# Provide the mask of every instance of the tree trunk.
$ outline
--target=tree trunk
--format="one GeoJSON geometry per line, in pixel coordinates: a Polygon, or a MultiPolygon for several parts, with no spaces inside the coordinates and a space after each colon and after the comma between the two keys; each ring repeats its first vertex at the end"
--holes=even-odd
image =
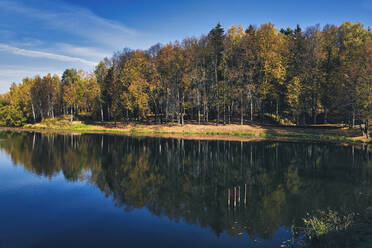
{"type": "Polygon", "coordinates": [[[104,116],[103,111],[102,102],[100,105],[101,119],[102,123],[104,120],[104,116]]]}
{"type": "Polygon", "coordinates": [[[298,112],[296,115],[296,126],[299,126],[300,124],[300,115],[298,112]]]}
{"type": "Polygon", "coordinates": [[[36,116],[34,106],[32,102],[31,107],[32,105],[32,111],[34,122],[35,124],[36,122],[36,116]]]}
{"type": "Polygon", "coordinates": [[[252,123],[253,120],[253,99],[251,99],[250,104],[250,119],[252,123]]]}
{"type": "Polygon", "coordinates": [[[180,126],[181,122],[181,112],[182,114],[181,108],[180,95],[180,91],[178,88],[177,93],[177,101],[176,105],[177,103],[176,112],[177,118],[177,122],[180,126]]]}
{"type": "Polygon", "coordinates": [[[198,108],[198,123],[200,126],[200,105],[198,108]]]}
{"type": "Polygon", "coordinates": [[[243,125],[244,123],[244,115],[243,100],[243,95],[241,92],[241,122],[240,120],[241,123],[239,124],[243,125]]]}
{"type": "Polygon", "coordinates": [[[217,105],[216,103],[217,111],[217,116],[216,125],[218,125],[219,121],[219,106],[218,102],[219,98],[218,91],[218,71],[217,73],[218,59],[216,54],[215,59],[214,67],[215,81],[215,86],[217,90],[217,105]]]}
{"type": "Polygon", "coordinates": [[[217,102],[217,114],[216,125],[219,125],[219,121],[220,115],[219,106],[217,102]]]}
{"type": "Polygon", "coordinates": [[[203,113],[204,123],[205,125],[207,121],[206,118],[206,106],[207,105],[203,104],[203,113]]]}
{"type": "Polygon", "coordinates": [[[228,114],[228,124],[231,124],[231,107],[229,104],[228,109],[229,113],[228,114]]]}
{"type": "Polygon", "coordinates": [[[302,117],[303,115],[303,123],[302,121],[303,125],[306,125],[306,110],[304,109],[303,113],[302,117]]]}
{"type": "Polygon", "coordinates": [[[369,127],[368,118],[365,123],[365,131],[366,137],[368,140],[369,136],[369,127]]]}
{"type": "Polygon", "coordinates": [[[223,125],[226,125],[226,107],[224,104],[223,113],[223,125]]]}
{"type": "Polygon", "coordinates": [[[243,106],[241,106],[240,113],[241,111],[240,118],[240,125],[244,125],[244,115],[243,106]]]}
{"type": "Polygon", "coordinates": [[[39,110],[40,108],[40,114],[42,121],[44,118],[43,114],[43,110],[40,105],[39,110]]]}
{"type": "Polygon", "coordinates": [[[277,99],[276,104],[276,117],[279,121],[279,99],[277,99]]]}
{"type": "Polygon", "coordinates": [[[166,110],[165,108],[166,116],[166,123],[170,122],[169,121],[169,88],[167,88],[166,97],[166,110]]]}
{"type": "Polygon", "coordinates": [[[206,108],[206,124],[208,124],[209,120],[209,114],[208,105],[206,108]]]}
{"type": "Polygon", "coordinates": [[[326,107],[325,112],[324,119],[324,123],[327,124],[328,122],[328,110],[326,107]]]}
{"type": "Polygon", "coordinates": [[[180,111],[181,115],[181,124],[183,127],[184,123],[184,119],[185,111],[184,104],[185,106],[184,99],[184,94],[182,94],[182,103],[180,111]]]}

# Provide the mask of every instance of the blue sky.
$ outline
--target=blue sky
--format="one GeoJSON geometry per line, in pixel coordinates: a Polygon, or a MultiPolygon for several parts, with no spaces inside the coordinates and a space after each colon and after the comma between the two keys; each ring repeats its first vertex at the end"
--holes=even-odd
{"type": "Polygon", "coordinates": [[[51,1],[33,0],[0,0],[0,93],[6,92],[13,81],[19,83],[25,76],[43,75],[49,73],[55,73],[59,75],[67,68],[81,68],[88,71],[92,71],[99,60],[125,47],[145,49],[158,42],[165,43],[187,37],[204,35],[219,22],[226,28],[234,24],[241,24],[246,26],[250,24],[259,25],[270,21],[274,23],[278,29],[282,27],[295,27],[297,23],[304,27],[319,24],[340,24],[345,21],[361,22],[366,26],[372,26],[372,0],[311,0],[261,0],[257,1],[239,0],[220,1],[216,0],[190,0],[186,1],[156,0],[121,0],[55,0],[51,1]]]}

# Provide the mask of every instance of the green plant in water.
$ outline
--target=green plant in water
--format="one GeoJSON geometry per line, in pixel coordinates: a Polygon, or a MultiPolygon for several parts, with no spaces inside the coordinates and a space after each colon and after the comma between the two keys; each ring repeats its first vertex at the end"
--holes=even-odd
{"type": "Polygon", "coordinates": [[[355,214],[351,213],[344,216],[340,215],[337,211],[329,210],[327,211],[319,211],[318,216],[308,216],[307,218],[303,219],[305,227],[304,230],[305,234],[310,240],[314,238],[318,239],[323,236],[332,232],[336,232],[345,231],[350,228],[353,222],[355,214]]]}

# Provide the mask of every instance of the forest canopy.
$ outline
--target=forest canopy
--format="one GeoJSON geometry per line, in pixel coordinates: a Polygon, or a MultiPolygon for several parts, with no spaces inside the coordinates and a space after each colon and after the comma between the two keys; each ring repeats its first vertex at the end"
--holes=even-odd
{"type": "Polygon", "coordinates": [[[69,115],[71,119],[83,116],[93,121],[153,122],[158,123],[176,122],[182,125],[187,121],[203,124],[213,123],[217,124],[263,122],[279,122],[284,120],[288,123],[299,125],[325,123],[347,123],[351,126],[371,120],[372,100],[372,32],[360,23],[345,22],[341,25],[312,26],[302,30],[299,25],[294,30],[290,28],[277,30],[271,22],[257,27],[250,25],[246,29],[242,26],[232,26],[226,30],[219,24],[206,35],[196,38],[186,38],[180,42],[176,41],[165,45],[157,44],[146,50],[132,50],[127,48],[99,62],[94,71],[90,73],[75,69],[66,69],[61,78],[56,75],[37,76],[24,79],[22,83],[12,85],[8,93],[0,96],[0,126],[21,126],[26,123],[35,123],[47,118],[69,115]]]}

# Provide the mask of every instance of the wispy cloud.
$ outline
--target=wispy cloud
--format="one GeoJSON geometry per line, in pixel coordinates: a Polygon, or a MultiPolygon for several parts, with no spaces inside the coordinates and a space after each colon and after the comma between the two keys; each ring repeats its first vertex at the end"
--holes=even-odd
{"type": "Polygon", "coordinates": [[[57,30],[67,32],[87,39],[87,40],[111,46],[113,48],[120,48],[126,46],[131,46],[140,45],[138,42],[138,38],[145,35],[137,31],[129,28],[117,22],[103,18],[94,14],[89,10],[73,6],[58,2],[54,10],[48,9],[39,9],[22,4],[15,1],[5,1],[0,1],[0,9],[3,9],[20,14],[26,17],[41,21],[43,26],[50,28],[52,30],[57,30]]]}
{"type": "Polygon", "coordinates": [[[146,48],[149,41],[146,34],[130,28],[120,23],[97,15],[88,9],[69,4],[59,0],[48,1],[38,0],[0,0],[0,93],[8,90],[11,83],[15,82],[19,83],[25,77],[40,74],[55,73],[59,75],[67,68],[81,68],[88,71],[92,70],[98,61],[125,47],[138,48],[146,48]]]}
{"type": "MultiPolygon", "coordinates": [[[[22,77],[32,77],[38,75],[45,75],[49,73],[54,74],[61,75],[63,70],[59,70],[55,68],[50,67],[44,68],[40,68],[17,66],[1,66],[0,69],[0,75],[7,78],[12,77],[20,77],[20,75],[25,75],[22,77]]],[[[17,81],[13,81],[11,82],[15,82],[17,81]]]]}
{"type": "Polygon", "coordinates": [[[87,65],[93,66],[97,64],[96,62],[86,60],[81,58],[63,55],[40,51],[23,49],[7,45],[8,44],[1,44],[0,42],[0,51],[4,51],[10,53],[23,56],[31,57],[44,58],[49,59],[66,62],[76,62],[83,63],[87,65]]]}
{"type": "Polygon", "coordinates": [[[102,60],[102,59],[111,55],[111,52],[106,52],[94,47],[86,47],[63,43],[58,43],[55,48],[59,51],[64,54],[72,55],[84,58],[90,58],[97,61],[102,60]]]}

